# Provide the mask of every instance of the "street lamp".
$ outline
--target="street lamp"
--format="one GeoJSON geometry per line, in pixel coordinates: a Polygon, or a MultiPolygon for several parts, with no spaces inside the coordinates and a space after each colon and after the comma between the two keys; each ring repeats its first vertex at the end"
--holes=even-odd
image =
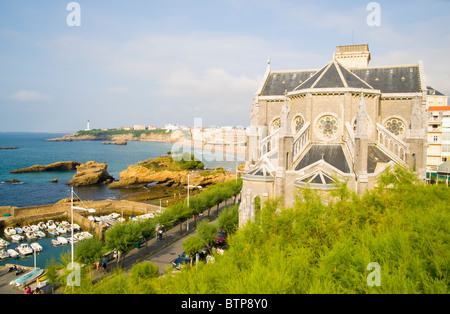
{"type": "Polygon", "coordinates": [[[191,185],[189,184],[190,174],[188,174],[188,178],[187,193],[187,205],[189,208],[189,191],[191,187],[197,188],[201,189],[202,187],[203,186],[199,186],[191,185]]]}
{"type": "MultiPolygon", "coordinates": [[[[80,210],[87,211],[90,213],[94,213],[97,211],[94,209],[87,209],[80,207],[73,206],[73,196],[74,194],[73,187],[71,187],[71,263],[73,268],[74,253],[74,249],[73,245],[74,241],[73,232],[73,210],[76,209],[80,210]]],[[[78,196],[77,197],[80,199],[78,196]]]]}

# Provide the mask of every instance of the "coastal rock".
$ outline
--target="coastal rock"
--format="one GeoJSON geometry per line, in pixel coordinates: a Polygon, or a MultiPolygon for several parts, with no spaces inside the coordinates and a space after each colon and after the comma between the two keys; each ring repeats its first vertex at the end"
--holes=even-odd
{"type": "Polygon", "coordinates": [[[11,179],[13,180],[4,181],[7,183],[20,183],[21,181],[17,179],[11,179]]]}
{"type": "Polygon", "coordinates": [[[119,139],[114,140],[116,141],[110,142],[106,141],[101,144],[106,145],[127,145],[127,139],[123,138],[119,138],[119,139]]]}
{"type": "Polygon", "coordinates": [[[135,165],[129,167],[120,173],[121,180],[112,183],[107,187],[112,189],[119,188],[127,188],[144,186],[156,182],[160,185],[175,187],[187,186],[187,175],[190,174],[190,179],[189,184],[203,187],[231,180],[235,177],[231,173],[223,171],[221,172],[204,172],[200,171],[196,172],[182,171],[171,171],[167,170],[157,171],[153,171],[141,165],[135,165]]]}
{"type": "Polygon", "coordinates": [[[115,179],[107,172],[107,163],[98,163],[95,161],[90,161],[85,164],[80,164],[82,165],[77,166],[77,172],[70,181],[66,183],[66,185],[79,186],[85,186],[101,184],[106,184],[111,182],[115,179]]]}
{"type": "Polygon", "coordinates": [[[66,161],[62,162],[58,162],[47,165],[36,165],[26,168],[24,168],[12,171],[9,173],[29,173],[40,172],[58,170],[75,170],[77,166],[79,166],[81,163],[73,161],[66,161]]]}
{"type": "Polygon", "coordinates": [[[52,183],[57,183],[58,182],[58,178],[56,178],[52,180],[49,181],[52,183]]]}

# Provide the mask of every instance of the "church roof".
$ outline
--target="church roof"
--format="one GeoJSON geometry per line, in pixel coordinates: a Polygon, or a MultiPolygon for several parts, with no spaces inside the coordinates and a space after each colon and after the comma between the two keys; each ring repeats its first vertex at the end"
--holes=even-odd
{"type": "Polygon", "coordinates": [[[383,93],[412,93],[421,92],[420,70],[418,65],[413,65],[382,67],[374,67],[356,68],[350,69],[345,67],[337,61],[333,60],[321,69],[317,70],[281,71],[271,71],[267,78],[260,94],[262,96],[277,96],[284,95],[285,91],[290,92],[295,90],[315,88],[329,88],[344,87],[359,88],[380,90],[383,93]]]}
{"type": "Polygon", "coordinates": [[[357,88],[372,89],[372,87],[347,69],[334,59],[328,64],[316,73],[309,79],[305,82],[296,87],[295,90],[307,89],[316,88],[357,88]]]}
{"type": "Polygon", "coordinates": [[[350,173],[351,171],[341,145],[312,145],[309,150],[297,165],[294,170],[300,170],[322,159],[327,163],[345,173],[350,173]]]}

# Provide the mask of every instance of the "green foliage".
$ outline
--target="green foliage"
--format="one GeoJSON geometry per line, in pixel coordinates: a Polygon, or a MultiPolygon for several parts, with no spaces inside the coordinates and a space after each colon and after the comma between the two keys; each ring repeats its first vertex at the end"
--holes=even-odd
{"type": "Polygon", "coordinates": [[[202,220],[197,226],[197,234],[200,239],[203,240],[204,244],[203,247],[205,244],[209,247],[213,245],[216,237],[217,235],[217,225],[206,220],[202,220]]]}
{"type": "Polygon", "coordinates": [[[170,134],[170,132],[165,132],[167,131],[162,129],[150,130],[134,130],[114,129],[110,129],[104,130],[98,129],[95,129],[91,130],[84,130],[78,131],[75,135],[76,137],[83,136],[92,136],[99,137],[104,136],[123,135],[127,135],[132,134],[134,138],[139,138],[143,135],[151,135],[158,134],[156,135],[166,134],[170,134]]]}
{"type": "Polygon", "coordinates": [[[159,275],[159,267],[156,265],[149,262],[142,262],[144,263],[135,264],[132,268],[130,274],[132,282],[133,281],[137,284],[138,284],[142,281],[149,279],[158,277],[159,275]]]}
{"type": "Polygon", "coordinates": [[[205,242],[198,236],[191,236],[185,240],[182,245],[183,246],[183,250],[185,251],[187,255],[191,255],[192,256],[199,252],[204,248],[205,244],[205,242]]]}
{"type": "Polygon", "coordinates": [[[83,264],[92,265],[95,261],[100,259],[103,254],[105,245],[104,242],[96,238],[92,238],[81,242],[77,244],[75,251],[75,256],[76,260],[83,264]]]}
{"type": "Polygon", "coordinates": [[[239,204],[236,204],[231,207],[227,208],[220,212],[218,216],[218,229],[225,230],[228,234],[232,233],[238,228],[239,224],[239,204]]]}

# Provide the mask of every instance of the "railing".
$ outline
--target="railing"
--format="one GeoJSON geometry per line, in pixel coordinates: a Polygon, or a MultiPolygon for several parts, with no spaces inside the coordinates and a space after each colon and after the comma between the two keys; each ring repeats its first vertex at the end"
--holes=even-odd
{"type": "Polygon", "coordinates": [[[309,138],[309,136],[310,122],[307,122],[298,133],[294,136],[293,141],[292,147],[293,155],[293,162],[295,162],[304,150],[309,144],[310,143],[309,138]]]}
{"type": "Polygon", "coordinates": [[[260,146],[260,158],[261,158],[271,152],[278,148],[279,136],[280,129],[278,129],[278,130],[262,140],[261,139],[260,146]]]}
{"type": "Polygon", "coordinates": [[[381,125],[377,123],[378,145],[380,146],[398,158],[405,163],[406,161],[407,144],[400,139],[394,134],[381,125]]]}

